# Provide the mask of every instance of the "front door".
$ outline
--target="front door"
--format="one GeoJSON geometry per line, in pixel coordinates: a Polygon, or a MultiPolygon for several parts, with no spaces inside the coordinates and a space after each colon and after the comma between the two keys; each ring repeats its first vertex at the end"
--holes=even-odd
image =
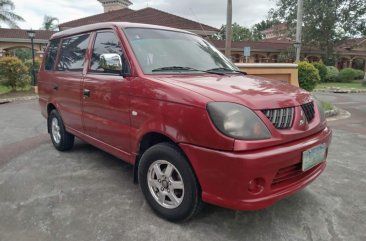
{"type": "Polygon", "coordinates": [[[129,67],[119,41],[115,33],[111,30],[104,30],[96,33],[89,69],[84,78],[82,86],[83,98],[82,109],[83,107],[83,116],[84,132],[88,135],[102,142],[120,150],[128,154],[130,151],[130,141],[129,137],[130,131],[130,99],[129,95],[130,85],[130,78],[121,76],[129,72],[129,67]],[[121,58],[123,64],[118,74],[116,71],[110,71],[103,69],[101,61],[101,56],[106,54],[118,54],[121,58]]]}

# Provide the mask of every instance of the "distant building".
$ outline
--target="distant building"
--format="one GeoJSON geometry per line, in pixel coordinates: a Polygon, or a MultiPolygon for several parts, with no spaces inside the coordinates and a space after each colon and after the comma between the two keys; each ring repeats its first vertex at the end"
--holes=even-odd
{"type": "Polygon", "coordinates": [[[97,0],[103,4],[105,14],[106,13],[112,11],[114,11],[122,9],[127,8],[133,3],[128,0],[97,0]]]}
{"type": "Polygon", "coordinates": [[[104,6],[104,13],[99,14],[83,18],[60,24],[59,27],[61,31],[70,28],[90,24],[102,22],[130,22],[150,24],[158,25],[175,28],[186,30],[203,36],[211,36],[218,32],[218,29],[204,24],[175,15],[156,9],[148,7],[138,10],[133,10],[128,7],[133,4],[128,0],[98,0],[104,6]]]}
{"type": "MultiPolygon", "coordinates": [[[[217,28],[182,17],[156,9],[148,7],[138,10],[129,9],[133,2],[129,0],[98,0],[102,5],[104,9],[103,13],[63,23],[59,25],[60,30],[64,30],[70,28],[94,23],[120,21],[150,24],[158,25],[186,30],[197,34],[206,37],[212,36],[219,31],[217,28]]],[[[288,28],[286,24],[278,24],[269,29],[262,31],[266,39],[256,42],[251,41],[237,42],[232,42],[232,60],[235,62],[245,62],[243,51],[244,47],[251,47],[251,55],[248,59],[248,63],[290,63],[294,62],[294,43],[292,39],[288,37],[288,28]]],[[[362,38],[350,39],[343,42],[335,48],[335,53],[338,58],[335,65],[339,68],[354,67],[366,70],[366,37],[362,38]]],[[[11,54],[11,50],[15,48],[24,47],[30,48],[30,41],[25,30],[15,29],[4,29],[0,28],[0,57],[11,54]]],[[[301,56],[301,60],[307,60],[311,62],[322,61],[323,52],[316,46],[303,46],[301,56]]],[[[35,45],[38,55],[41,56],[49,38],[55,32],[49,31],[40,31],[36,31],[35,45]]],[[[225,41],[211,41],[220,51],[224,52],[225,46],[225,41]]]]}
{"type": "Polygon", "coordinates": [[[266,39],[285,38],[288,37],[289,33],[288,29],[288,25],[285,23],[280,23],[282,24],[277,24],[272,26],[272,27],[261,32],[263,35],[265,40],[266,39]]]}

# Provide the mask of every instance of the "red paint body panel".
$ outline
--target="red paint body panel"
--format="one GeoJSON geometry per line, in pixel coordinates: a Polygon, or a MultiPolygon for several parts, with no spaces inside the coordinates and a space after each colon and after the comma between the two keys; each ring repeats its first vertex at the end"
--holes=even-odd
{"type": "Polygon", "coordinates": [[[325,162],[284,184],[275,188],[271,185],[275,176],[280,169],[301,163],[302,157],[302,152],[311,148],[317,145],[325,143],[328,147],[331,140],[331,131],[326,128],[318,133],[309,137],[287,144],[254,151],[245,152],[223,152],[185,144],[180,144],[180,146],[189,158],[200,182],[203,192],[202,197],[204,201],[221,206],[241,210],[252,210],[266,207],[300,189],[316,178],[325,169],[325,162]],[[248,191],[248,185],[249,181],[256,178],[263,178],[265,183],[263,192],[258,195],[252,194],[248,191]]]}
{"type": "Polygon", "coordinates": [[[107,144],[115,147],[127,153],[130,152],[130,99],[130,79],[119,76],[111,76],[100,74],[87,74],[84,78],[83,85],[83,89],[88,89],[91,93],[90,97],[86,98],[83,98],[82,103],[83,112],[82,117],[84,128],[84,132],[88,135],[96,139],[104,141],[107,144]]]}
{"type": "Polygon", "coordinates": [[[256,76],[251,76],[233,75],[229,76],[207,75],[202,75],[190,76],[184,75],[156,76],[156,78],[163,81],[170,82],[205,96],[215,101],[223,101],[227,102],[240,103],[248,107],[253,110],[257,110],[289,107],[296,106],[310,101],[308,93],[294,86],[277,81],[270,80],[256,76]]]}
{"type": "Polygon", "coordinates": [[[39,101],[43,115],[47,118],[48,114],[47,110],[52,104],[59,111],[68,131],[78,137],[130,163],[135,164],[142,139],[147,133],[160,133],[179,145],[190,161],[202,189],[202,197],[204,201],[225,207],[242,210],[251,210],[265,207],[305,186],[317,177],[325,168],[325,161],[307,172],[293,172],[294,177],[282,181],[284,172],[298,166],[301,161],[302,152],[317,145],[325,143],[328,147],[331,140],[331,132],[327,127],[325,121],[321,121],[319,111],[315,107],[315,118],[305,125],[299,125],[301,113],[301,105],[311,101],[312,97],[306,92],[296,87],[254,76],[201,74],[174,74],[144,75],[122,29],[128,27],[156,28],[181,31],[162,27],[125,23],[102,23],[68,30],[56,34],[51,38],[62,38],[86,32],[91,33],[91,40],[85,58],[86,65],[82,73],[67,73],[54,70],[45,72],[43,63],[39,76],[39,101]],[[271,134],[271,139],[252,141],[237,140],[221,133],[213,124],[206,108],[209,102],[222,101],[241,104],[253,110],[263,122],[271,134]],[[101,29],[113,29],[118,37],[126,55],[131,69],[131,74],[125,77],[117,75],[97,74],[87,71],[92,51],[94,32],[101,29]],[[295,107],[294,125],[290,129],[282,130],[276,129],[261,109],[295,107]],[[256,196],[248,191],[249,181],[256,178],[264,179],[264,190],[256,196]],[[91,97],[83,97],[83,89],[90,89],[91,97]]]}

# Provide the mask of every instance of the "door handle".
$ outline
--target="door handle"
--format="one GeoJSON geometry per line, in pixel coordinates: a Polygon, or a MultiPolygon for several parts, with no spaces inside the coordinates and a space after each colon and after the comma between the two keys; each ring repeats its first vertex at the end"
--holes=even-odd
{"type": "Polygon", "coordinates": [[[91,97],[90,96],[91,91],[88,89],[84,89],[83,92],[83,96],[87,97],[91,97]]]}
{"type": "Polygon", "coordinates": [[[54,86],[53,84],[53,89],[56,90],[58,90],[59,87],[56,83],[54,86]]]}

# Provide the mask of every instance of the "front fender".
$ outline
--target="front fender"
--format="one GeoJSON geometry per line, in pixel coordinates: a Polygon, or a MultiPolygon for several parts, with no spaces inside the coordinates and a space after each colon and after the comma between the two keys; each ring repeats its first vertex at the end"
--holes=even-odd
{"type": "Polygon", "coordinates": [[[216,130],[211,121],[206,110],[201,108],[187,105],[159,100],[149,100],[147,101],[142,98],[135,98],[131,105],[132,111],[138,115],[131,115],[131,142],[132,152],[137,153],[141,140],[146,133],[153,132],[159,133],[167,137],[176,143],[186,143],[213,149],[230,151],[228,150],[233,150],[234,139],[224,136],[216,130]]]}

